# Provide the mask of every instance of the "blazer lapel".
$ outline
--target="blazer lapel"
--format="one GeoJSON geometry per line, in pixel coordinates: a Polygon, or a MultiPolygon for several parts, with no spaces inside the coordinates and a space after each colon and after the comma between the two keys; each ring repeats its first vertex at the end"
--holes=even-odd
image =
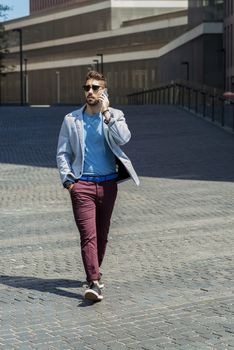
{"type": "Polygon", "coordinates": [[[102,120],[103,126],[103,130],[104,136],[109,146],[111,146],[110,143],[108,135],[108,127],[102,120]]]}
{"type": "Polygon", "coordinates": [[[84,107],[82,107],[82,108],[75,112],[75,123],[77,131],[79,141],[81,150],[82,152],[82,159],[84,156],[84,138],[83,121],[83,113],[84,107]]]}

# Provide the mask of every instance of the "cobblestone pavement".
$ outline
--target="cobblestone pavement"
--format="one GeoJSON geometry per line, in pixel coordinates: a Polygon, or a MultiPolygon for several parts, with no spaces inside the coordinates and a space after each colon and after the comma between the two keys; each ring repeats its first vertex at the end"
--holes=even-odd
{"type": "Polygon", "coordinates": [[[141,185],[138,189],[131,181],[119,186],[119,194],[113,217],[108,249],[103,268],[105,286],[104,299],[101,303],[91,304],[83,301],[84,275],[80,254],[78,233],[72,215],[69,194],[61,186],[55,166],[55,153],[58,133],[63,116],[72,107],[48,108],[18,108],[2,107],[0,113],[0,223],[0,323],[0,350],[7,350],[129,350],[134,349],[155,350],[159,349],[188,350],[219,350],[234,349],[233,265],[234,189],[234,136],[181,110],[166,106],[133,106],[122,108],[126,111],[128,123],[132,131],[132,140],[125,148],[133,160],[141,179],[141,185]]]}

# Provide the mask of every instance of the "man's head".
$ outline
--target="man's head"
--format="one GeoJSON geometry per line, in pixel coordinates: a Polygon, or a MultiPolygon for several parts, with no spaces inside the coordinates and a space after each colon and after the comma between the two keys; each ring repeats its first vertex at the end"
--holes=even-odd
{"type": "Polygon", "coordinates": [[[99,103],[99,98],[106,88],[106,80],[104,76],[98,72],[94,71],[90,71],[87,75],[85,84],[83,88],[85,92],[86,101],[88,105],[93,106],[99,103]]]}

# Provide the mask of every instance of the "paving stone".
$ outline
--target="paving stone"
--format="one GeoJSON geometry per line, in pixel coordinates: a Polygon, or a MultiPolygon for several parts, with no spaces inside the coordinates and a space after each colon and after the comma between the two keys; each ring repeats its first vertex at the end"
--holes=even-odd
{"type": "Polygon", "coordinates": [[[85,278],[80,253],[79,236],[73,219],[69,194],[61,186],[55,163],[57,137],[63,116],[73,108],[68,106],[48,108],[1,107],[0,114],[0,254],[1,258],[0,287],[0,350],[87,350],[157,349],[176,350],[233,350],[234,318],[233,274],[234,180],[234,136],[183,111],[170,106],[123,106],[132,135],[130,143],[124,147],[132,160],[140,177],[141,185],[138,189],[132,182],[121,183],[113,216],[106,257],[102,269],[105,284],[104,299],[100,304],[84,303],[85,278]]]}

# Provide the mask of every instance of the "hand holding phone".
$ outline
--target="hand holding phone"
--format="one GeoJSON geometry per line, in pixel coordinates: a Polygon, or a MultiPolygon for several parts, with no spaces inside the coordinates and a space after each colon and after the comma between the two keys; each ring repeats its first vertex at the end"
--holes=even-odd
{"type": "Polygon", "coordinates": [[[109,96],[107,90],[105,89],[103,93],[108,99],[109,96]]]}
{"type": "Polygon", "coordinates": [[[108,93],[106,89],[101,93],[101,94],[99,98],[99,102],[101,105],[101,110],[102,112],[108,109],[109,105],[108,93]]]}

